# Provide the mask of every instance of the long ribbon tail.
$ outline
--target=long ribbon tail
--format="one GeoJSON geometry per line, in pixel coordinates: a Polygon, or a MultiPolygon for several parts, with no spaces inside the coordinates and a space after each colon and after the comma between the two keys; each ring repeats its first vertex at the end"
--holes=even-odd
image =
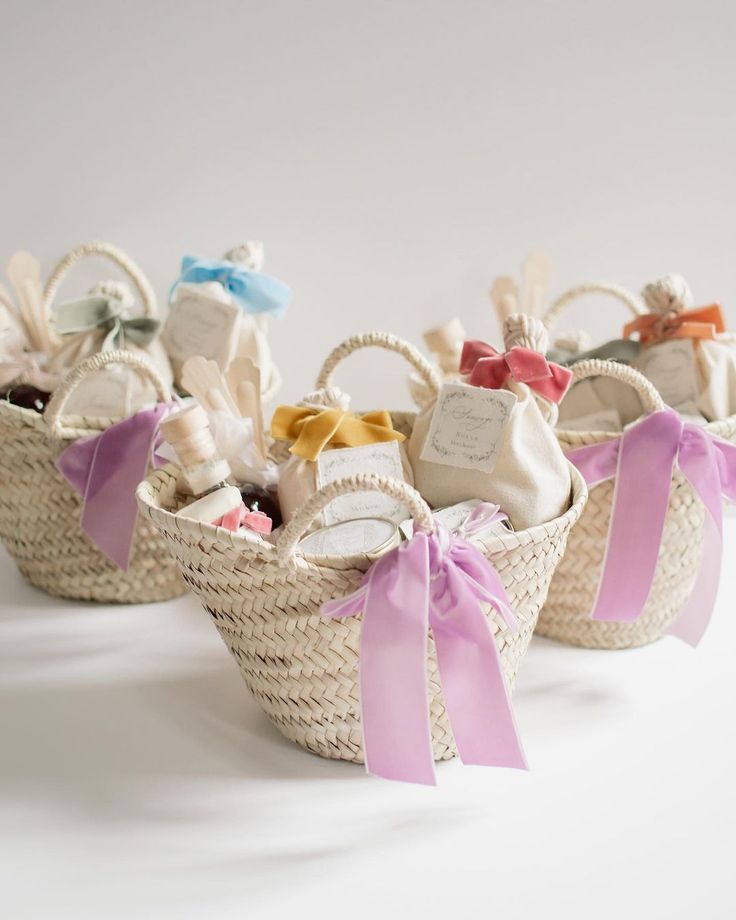
{"type": "Polygon", "coordinates": [[[409,542],[388,553],[373,564],[360,588],[347,598],[328,602],[322,606],[322,614],[329,617],[350,616],[363,611],[360,645],[360,694],[364,752],[367,771],[387,779],[432,785],[436,783],[434,768],[429,713],[426,664],[428,633],[429,560],[427,536],[418,532],[409,542]]]}
{"type": "MultiPolygon", "coordinates": [[[[632,622],[640,616],[647,602],[655,574],[671,487],[672,473],[683,425],[676,413],[668,409],[653,413],[623,434],[619,441],[612,510],[600,582],[591,617],[599,621],[632,622]]],[[[574,451],[567,455],[576,465],[580,462],[587,480],[609,472],[610,450],[605,443],[574,451]]]]}
{"type": "Polygon", "coordinates": [[[714,440],[696,426],[686,425],[678,460],[679,467],[705,506],[703,537],[700,563],[694,585],[677,618],[667,631],[694,647],[699,643],[711,619],[719,584],[722,559],[722,494],[732,500],[736,499],[736,447],[725,442],[714,440]]]}
{"type": "Polygon", "coordinates": [[[57,459],[57,467],[71,485],[83,498],[81,529],[110,561],[124,571],[128,569],[137,514],[135,488],[146,474],[160,420],[169,410],[169,405],[159,404],[153,409],[141,411],[92,438],[71,444],[57,459]]]}
{"type": "Polygon", "coordinates": [[[429,615],[429,555],[426,535],[418,532],[411,541],[377,561],[370,580],[361,636],[360,671],[361,709],[366,767],[369,772],[384,778],[431,785],[436,785],[431,736],[427,681],[427,654],[429,615]]]}
{"type": "MultiPolygon", "coordinates": [[[[435,642],[445,704],[460,757],[465,764],[528,769],[519,738],[497,644],[479,602],[463,572],[450,557],[445,560],[445,584],[435,583],[430,602],[430,620],[435,642]]],[[[492,592],[501,608],[511,608],[499,575],[494,570],[488,577],[495,582],[492,592]]]]}

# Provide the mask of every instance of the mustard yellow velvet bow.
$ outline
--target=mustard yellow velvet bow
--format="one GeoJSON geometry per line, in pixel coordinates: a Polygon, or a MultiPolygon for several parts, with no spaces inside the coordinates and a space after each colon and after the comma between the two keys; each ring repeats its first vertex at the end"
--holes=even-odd
{"type": "Polygon", "coordinates": [[[274,438],[295,441],[289,451],[304,459],[315,461],[322,450],[328,446],[353,447],[394,440],[403,441],[406,437],[394,429],[390,415],[385,409],[360,415],[334,408],[317,408],[282,405],[276,408],[272,421],[271,433],[274,438]]]}

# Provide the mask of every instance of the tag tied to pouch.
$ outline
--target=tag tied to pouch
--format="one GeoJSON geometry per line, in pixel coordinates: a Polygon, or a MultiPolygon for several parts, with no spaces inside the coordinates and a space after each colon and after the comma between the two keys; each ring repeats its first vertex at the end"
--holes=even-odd
{"type": "Polygon", "coordinates": [[[434,409],[428,433],[420,457],[422,461],[441,464],[459,469],[482,471],[489,474],[493,471],[513,408],[517,401],[517,395],[507,390],[493,390],[461,384],[443,384],[434,409]]]}
{"type": "MultiPolygon", "coordinates": [[[[360,415],[349,411],[349,397],[336,388],[330,387],[310,394],[297,406],[278,406],[272,419],[271,434],[275,439],[291,442],[288,459],[279,466],[279,501],[284,521],[288,522],[302,505],[320,488],[336,480],[359,473],[373,473],[392,478],[402,479],[412,485],[413,477],[404,446],[405,436],[394,429],[390,413],[381,410],[360,415]]],[[[379,517],[399,522],[404,518],[403,508],[390,497],[376,493],[358,493],[337,498],[323,511],[315,525],[320,526],[360,517],[379,517]]]]}
{"type": "Polygon", "coordinates": [[[168,315],[162,335],[171,359],[177,385],[182,386],[182,368],[187,359],[196,355],[216,362],[223,374],[236,357],[249,357],[260,370],[263,392],[271,394],[281,381],[271,357],[267,339],[267,321],[269,316],[282,316],[291,300],[291,291],[282,281],[263,273],[263,245],[258,241],[251,241],[234,248],[219,260],[186,256],[182,259],[181,272],[172,289],[168,315]]]}
{"type": "Polygon", "coordinates": [[[696,409],[696,416],[711,421],[727,418],[736,412],[736,338],[727,331],[722,308],[716,303],[693,309],[693,296],[683,276],[672,274],[646,285],[642,293],[650,312],[639,315],[624,328],[624,336],[638,334],[642,352],[634,364],[654,384],[667,404],[684,414],[692,414],[692,404],[696,409]]]}
{"type": "Polygon", "coordinates": [[[477,498],[503,507],[515,529],[522,529],[554,519],[569,507],[571,488],[570,470],[548,420],[556,417],[557,405],[568,388],[572,372],[548,362],[544,355],[547,343],[546,329],[534,317],[512,314],[504,323],[505,353],[478,341],[465,342],[461,364],[465,383],[444,383],[436,400],[425,407],[416,418],[408,447],[416,488],[433,507],[442,507],[477,498]]]}

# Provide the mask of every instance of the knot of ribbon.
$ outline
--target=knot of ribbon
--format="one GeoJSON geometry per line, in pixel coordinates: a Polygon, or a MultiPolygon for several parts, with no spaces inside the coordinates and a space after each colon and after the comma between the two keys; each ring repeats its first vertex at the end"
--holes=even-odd
{"type": "Polygon", "coordinates": [[[470,385],[492,389],[500,389],[510,377],[517,382],[526,384],[537,394],[550,402],[559,403],[569,388],[572,378],[572,371],[568,368],[549,362],[543,354],[522,346],[515,346],[505,353],[498,352],[494,347],[479,340],[469,340],[464,343],[460,366],[460,373],[469,377],[470,385]]]}
{"type": "Polygon", "coordinates": [[[616,438],[570,451],[565,455],[582,473],[591,488],[604,481],[615,478],[614,498],[601,577],[591,616],[595,620],[628,622],[636,620],[645,608],[657,569],[659,553],[669,501],[673,470],[676,465],[705,506],[702,552],[695,583],[669,631],[691,645],[697,645],[706,629],[713,610],[719,581],[722,551],[722,497],[736,502],[736,446],[712,436],[699,426],[683,422],[679,415],[670,408],[649,414],[616,438]]]}
{"type": "Polygon", "coordinates": [[[193,256],[183,256],[180,275],[172,287],[171,296],[180,284],[187,283],[201,284],[208,282],[219,282],[230,294],[243,311],[250,314],[270,314],[276,316],[282,315],[288,306],[292,296],[289,287],[279,280],[273,277],[226,260],[199,259],[193,256]]]}
{"type": "Polygon", "coordinates": [[[638,332],[641,345],[645,346],[655,344],[672,338],[714,339],[717,333],[722,333],[727,330],[721,305],[713,304],[705,307],[688,310],[672,310],[665,313],[649,313],[639,315],[625,326],[623,332],[624,338],[628,339],[634,332],[638,332]]]}
{"type": "Polygon", "coordinates": [[[159,424],[175,404],[158,404],[154,408],[145,409],[97,434],[78,440],[65,449],[56,460],[56,467],[70,485],[82,497],[81,529],[107,558],[124,571],[128,569],[137,514],[136,487],[146,475],[150,463],[155,467],[160,464],[154,453],[160,443],[159,424]]]}
{"type": "Polygon", "coordinates": [[[150,317],[126,317],[124,305],[117,298],[101,295],[90,296],[62,304],[56,309],[55,324],[57,331],[62,335],[87,332],[97,329],[104,330],[106,334],[100,350],[105,351],[127,348],[130,342],[143,348],[154,339],[160,327],[160,320],[150,317]]]}
{"type": "Polygon", "coordinates": [[[487,502],[480,502],[457,527],[452,530],[453,534],[465,540],[470,539],[484,532],[491,524],[501,521],[508,520],[508,516],[501,510],[499,505],[487,502]]]}
{"type": "Polygon", "coordinates": [[[427,656],[429,628],[433,634],[445,706],[460,757],[465,764],[527,768],[517,731],[497,645],[481,604],[490,604],[513,632],[519,627],[499,575],[477,548],[439,527],[437,533],[416,532],[412,539],[379,558],[366,573],[358,589],[346,598],[330,601],[322,606],[322,615],[331,619],[362,614],[359,675],[361,718],[366,769],[370,772],[388,779],[435,785],[435,778],[428,696],[427,656]]]}
{"type": "Polygon", "coordinates": [[[406,437],[394,429],[389,411],[379,410],[359,416],[341,409],[281,405],[275,410],[271,426],[271,433],[274,438],[295,441],[289,451],[304,459],[315,461],[323,449],[330,446],[352,447],[390,441],[403,441],[406,437]]]}

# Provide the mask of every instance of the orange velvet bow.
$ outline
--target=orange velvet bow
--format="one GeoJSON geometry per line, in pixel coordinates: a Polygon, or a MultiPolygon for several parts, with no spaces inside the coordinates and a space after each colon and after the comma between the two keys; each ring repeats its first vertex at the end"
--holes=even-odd
{"type": "Polygon", "coordinates": [[[722,308],[717,303],[708,306],[691,310],[673,311],[664,314],[650,313],[638,316],[624,327],[623,334],[627,339],[635,332],[639,332],[639,339],[642,346],[652,345],[672,338],[714,339],[716,334],[727,331],[722,308]]]}

